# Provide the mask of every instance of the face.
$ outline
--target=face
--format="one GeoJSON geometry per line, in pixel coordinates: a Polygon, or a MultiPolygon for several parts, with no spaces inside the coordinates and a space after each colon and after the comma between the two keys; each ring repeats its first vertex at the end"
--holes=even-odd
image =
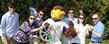
{"type": "Polygon", "coordinates": [[[34,16],[30,16],[29,18],[29,22],[31,26],[34,22],[35,21],[35,17],[34,16]]]}
{"type": "Polygon", "coordinates": [[[83,23],[84,21],[84,16],[80,15],[79,18],[78,18],[80,23],[83,23]]]}
{"type": "Polygon", "coordinates": [[[80,14],[83,14],[83,10],[79,10],[80,14]]]}
{"type": "Polygon", "coordinates": [[[99,21],[98,14],[94,14],[92,17],[92,22],[95,24],[99,21]]]}
{"type": "Polygon", "coordinates": [[[42,19],[44,14],[44,12],[40,11],[38,15],[38,17],[42,19]]]}
{"type": "Polygon", "coordinates": [[[8,8],[10,12],[14,12],[15,11],[15,7],[12,6],[8,7],[8,8]]]}
{"type": "Polygon", "coordinates": [[[72,18],[74,15],[74,11],[72,10],[71,9],[68,13],[68,17],[72,18]]]}

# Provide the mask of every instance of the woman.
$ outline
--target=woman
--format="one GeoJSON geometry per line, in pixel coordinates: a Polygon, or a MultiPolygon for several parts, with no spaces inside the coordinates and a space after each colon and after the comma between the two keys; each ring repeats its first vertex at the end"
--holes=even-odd
{"type": "Polygon", "coordinates": [[[33,30],[34,28],[33,24],[35,19],[35,17],[31,15],[32,16],[29,16],[28,20],[23,22],[21,26],[20,25],[20,29],[16,32],[18,33],[14,36],[15,41],[16,39],[16,44],[30,44],[30,41],[29,41],[32,35],[33,30]]]}
{"type": "Polygon", "coordinates": [[[77,37],[73,38],[71,42],[73,44],[85,44],[85,38],[87,37],[85,37],[88,32],[87,28],[85,27],[88,27],[84,25],[84,15],[80,15],[78,18],[78,23],[74,25],[76,26],[74,26],[78,34],[77,37]],[[79,28],[78,29],[78,27],[79,27],[79,28]]]}

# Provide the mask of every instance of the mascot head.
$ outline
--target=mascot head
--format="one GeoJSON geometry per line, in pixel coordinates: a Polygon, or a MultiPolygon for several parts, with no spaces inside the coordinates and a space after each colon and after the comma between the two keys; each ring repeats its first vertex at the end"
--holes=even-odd
{"type": "Polygon", "coordinates": [[[53,20],[58,21],[63,19],[64,17],[65,12],[64,12],[62,7],[60,6],[55,6],[51,12],[51,16],[53,20]]]}

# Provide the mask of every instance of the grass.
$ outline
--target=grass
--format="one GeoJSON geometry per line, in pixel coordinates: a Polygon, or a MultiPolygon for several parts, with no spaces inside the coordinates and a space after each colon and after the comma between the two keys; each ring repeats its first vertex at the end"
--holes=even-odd
{"type": "MultiPolygon", "coordinates": [[[[100,43],[103,44],[109,44],[109,40],[104,40],[100,43]]],[[[89,41],[91,40],[87,39],[86,40],[86,44],[89,44],[89,41]]]]}
{"type": "Polygon", "coordinates": [[[3,44],[1,38],[0,39],[0,44],[3,44]]]}
{"type": "MultiPolygon", "coordinates": [[[[104,40],[100,43],[103,44],[109,44],[109,40],[104,40]]],[[[89,41],[91,40],[87,39],[86,40],[86,44],[89,44],[89,41]]],[[[3,44],[1,38],[0,40],[0,44],[3,44]]]]}

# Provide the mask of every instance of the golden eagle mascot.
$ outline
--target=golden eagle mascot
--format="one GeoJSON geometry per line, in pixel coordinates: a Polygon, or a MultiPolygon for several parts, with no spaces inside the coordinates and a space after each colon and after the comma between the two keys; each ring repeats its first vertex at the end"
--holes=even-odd
{"type": "Polygon", "coordinates": [[[44,21],[41,27],[39,28],[41,28],[39,32],[39,37],[40,35],[41,40],[45,42],[45,44],[62,44],[61,38],[63,33],[64,32],[64,35],[67,37],[71,37],[69,36],[73,37],[76,36],[75,30],[74,29],[72,25],[74,23],[69,22],[69,24],[67,24],[63,21],[65,13],[63,9],[63,7],[62,7],[58,5],[59,6],[54,6],[54,7],[51,11],[51,18],[48,19],[44,21]],[[74,36],[73,34],[74,31],[74,36]],[[64,30],[65,30],[66,31],[64,31],[64,30]],[[68,35],[67,36],[67,34],[68,34],[68,35]]]}

